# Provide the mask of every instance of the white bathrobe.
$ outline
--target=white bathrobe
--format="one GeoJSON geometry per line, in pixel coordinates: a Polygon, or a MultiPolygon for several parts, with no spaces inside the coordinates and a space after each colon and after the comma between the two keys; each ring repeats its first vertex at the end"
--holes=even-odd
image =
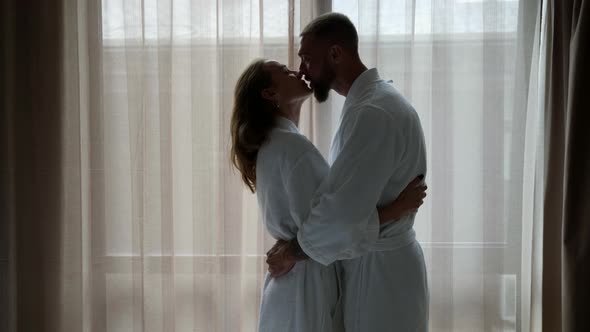
{"type": "Polygon", "coordinates": [[[380,79],[376,69],[364,71],[353,83],[346,98],[338,129],[333,140],[330,153],[330,171],[314,196],[310,212],[300,223],[298,238],[301,247],[312,259],[326,265],[338,261],[337,265],[341,270],[344,320],[346,332],[417,331],[428,331],[428,306],[429,298],[424,260],[422,250],[415,238],[413,227],[415,214],[411,214],[399,221],[380,226],[376,206],[392,202],[412,179],[426,172],[426,161],[424,137],[419,118],[412,106],[387,82],[380,79]]]}
{"type": "MultiPolygon", "coordinates": [[[[271,132],[268,142],[261,147],[258,154],[256,167],[257,197],[264,223],[268,231],[274,238],[287,240],[295,238],[300,226],[298,222],[308,213],[313,194],[327,174],[330,167],[315,147],[302,135],[291,121],[282,117],[277,119],[277,127],[271,132]]],[[[338,282],[334,264],[325,266],[312,260],[299,261],[287,275],[274,279],[267,273],[263,289],[259,328],[259,332],[324,332],[341,331],[341,318],[333,322],[333,316],[337,314],[337,303],[339,299],[338,282]]]]}

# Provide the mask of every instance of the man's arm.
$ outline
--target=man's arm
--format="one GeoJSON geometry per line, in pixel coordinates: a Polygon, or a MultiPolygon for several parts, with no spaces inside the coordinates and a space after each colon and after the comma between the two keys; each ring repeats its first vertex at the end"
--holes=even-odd
{"type": "Polygon", "coordinates": [[[341,151],[315,196],[308,215],[302,222],[298,234],[299,244],[306,254],[326,266],[336,260],[353,258],[366,253],[379,236],[379,218],[376,206],[384,188],[403,156],[405,145],[402,124],[392,119],[390,114],[378,108],[370,106],[362,110],[348,125],[351,129],[341,151]]]}
{"type": "MultiPolygon", "coordinates": [[[[378,207],[380,223],[394,222],[399,218],[409,213],[414,212],[423,204],[423,200],[426,196],[426,192],[427,187],[423,183],[423,175],[417,177],[411,182],[406,187],[393,202],[383,207],[378,207]]],[[[297,261],[308,259],[309,257],[301,248],[296,238],[287,241],[285,240],[278,240],[272,248],[267,253],[267,262],[269,266],[269,271],[274,278],[279,277],[289,272],[294,266],[297,261]]]]}

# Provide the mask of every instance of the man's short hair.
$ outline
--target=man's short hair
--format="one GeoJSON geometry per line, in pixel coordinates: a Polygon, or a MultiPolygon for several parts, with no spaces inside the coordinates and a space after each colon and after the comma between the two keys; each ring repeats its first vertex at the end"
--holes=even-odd
{"type": "Polygon", "coordinates": [[[358,35],[355,27],[348,17],[340,13],[334,13],[322,14],[310,22],[303,30],[300,34],[300,37],[304,37],[308,36],[320,39],[338,45],[351,51],[358,52],[358,35]]]}

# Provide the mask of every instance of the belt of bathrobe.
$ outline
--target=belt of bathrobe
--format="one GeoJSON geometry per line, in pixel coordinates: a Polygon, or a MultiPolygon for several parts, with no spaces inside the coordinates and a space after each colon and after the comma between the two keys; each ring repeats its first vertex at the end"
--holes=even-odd
{"type": "Polygon", "coordinates": [[[386,238],[379,238],[375,243],[370,246],[370,251],[389,251],[401,248],[410,244],[414,242],[416,238],[416,234],[414,229],[410,229],[403,233],[393,235],[386,238]]]}

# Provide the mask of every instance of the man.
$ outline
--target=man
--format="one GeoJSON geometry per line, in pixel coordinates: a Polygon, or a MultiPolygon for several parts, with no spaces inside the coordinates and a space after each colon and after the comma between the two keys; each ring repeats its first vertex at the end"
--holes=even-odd
{"type": "Polygon", "coordinates": [[[302,31],[299,55],[301,59],[300,73],[310,84],[318,101],[325,101],[331,89],[346,97],[338,129],[333,139],[329,161],[332,169],[315,194],[307,218],[303,220],[296,240],[277,244],[268,254],[269,269],[273,275],[280,276],[297,260],[307,256],[325,265],[336,262],[341,272],[343,314],[346,331],[370,332],[385,331],[428,331],[428,290],[422,249],[416,240],[413,225],[415,214],[411,214],[395,222],[380,226],[376,205],[381,206],[395,199],[406,185],[418,175],[426,173],[426,161],[424,137],[418,115],[406,99],[390,84],[380,79],[376,69],[368,69],[362,62],[358,53],[358,34],[352,22],[343,14],[331,13],[316,18],[302,31]]]}

